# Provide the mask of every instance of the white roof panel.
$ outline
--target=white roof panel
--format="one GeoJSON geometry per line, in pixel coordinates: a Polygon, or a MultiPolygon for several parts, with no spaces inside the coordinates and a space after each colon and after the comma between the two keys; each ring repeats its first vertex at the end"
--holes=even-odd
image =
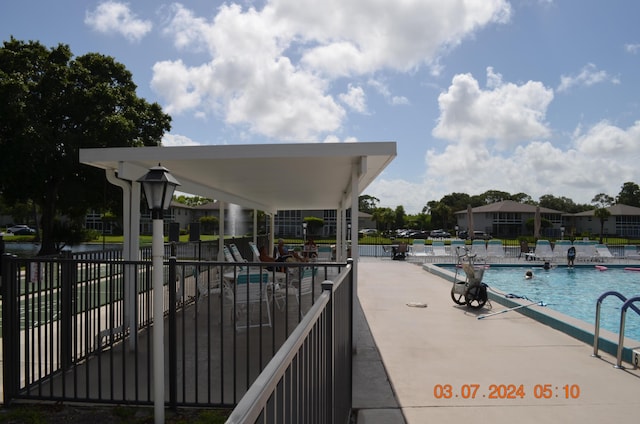
{"type": "Polygon", "coordinates": [[[114,148],[80,149],[80,162],[103,169],[114,169],[120,178],[135,181],[159,163],[166,167],[181,184],[180,191],[270,212],[281,210],[338,209],[350,206],[352,169],[357,173],[359,196],[396,156],[396,142],[363,142],[355,143],[288,144],[232,145],[169,147],[114,148]]]}

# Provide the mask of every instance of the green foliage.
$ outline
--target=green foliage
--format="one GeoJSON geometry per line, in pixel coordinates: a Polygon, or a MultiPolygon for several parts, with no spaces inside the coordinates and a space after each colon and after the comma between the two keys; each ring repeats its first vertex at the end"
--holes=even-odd
{"type": "Polygon", "coordinates": [[[213,200],[211,199],[199,196],[191,196],[181,195],[179,196],[174,196],[174,200],[179,203],[190,206],[198,206],[213,202],[213,200]]]}
{"type": "Polygon", "coordinates": [[[359,198],[359,211],[365,212],[371,214],[372,214],[377,207],[377,204],[381,201],[377,198],[372,196],[366,195],[360,195],[359,198]]]}
{"type": "Polygon", "coordinates": [[[214,216],[204,216],[199,219],[201,226],[201,234],[215,234],[215,231],[218,227],[219,219],[214,216]]]}
{"type": "Polygon", "coordinates": [[[313,216],[303,217],[303,222],[307,222],[307,234],[311,235],[315,235],[316,234],[321,230],[324,225],[324,220],[321,218],[313,216]]]}
{"type": "Polygon", "coordinates": [[[10,38],[0,49],[0,114],[2,121],[0,128],[0,191],[8,204],[33,202],[40,216],[42,243],[40,254],[56,253],[56,243],[53,237],[55,216],[66,215],[72,218],[83,215],[90,207],[99,210],[118,210],[121,197],[119,189],[106,183],[103,171],[79,163],[79,148],[148,146],[158,145],[164,132],[170,130],[170,117],[162,112],[159,104],[150,104],[137,96],[131,73],[111,57],[90,53],[74,58],[69,47],[62,44],[50,49],[35,41],[25,42],[10,38]]]}
{"type": "Polygon", "coordinates": [[[616,198],[616,203],[623,204],[636,207],[640,207],[640,187],[638,184],[631,182],[625,182],[622,186],[620,192],[616,198]]]}

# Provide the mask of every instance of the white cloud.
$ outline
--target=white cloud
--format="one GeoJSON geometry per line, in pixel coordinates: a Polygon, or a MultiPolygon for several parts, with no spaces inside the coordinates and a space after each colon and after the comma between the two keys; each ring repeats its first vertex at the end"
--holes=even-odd
{"type": "Polygon", "coordinates": [[[500,75],[493,72],[492,68],[488,68],[488,90],[482,90],[474,77],[469,74],[456,75],[447,91],[439,95],[440,118],[432,132],[434,136],[454,142],[465,144],[473,144],[487,140],[494,140],[498,148],[506,148],[511,145],[535,138],[546,138],[551,133],[545,121],[546,110],[553,98],[553,90],[547,88],[539,82],[530,81],[520,86],[510,83],[503,83],[500,75]]]}
{"type": "Polygon", "coordinates": [[[349,84],[347,93],[342,93],[338,96],[342,102],[346,104],[353,110],[362,113],[366,113],[367,109],[366,104],[366,96],[362,87],[356,87],[349,84]]]}
{"type": "Polygon", "coordinates": [[[616,84],[620,84],[619,78],[610,76],[606,71],[600,70],[593,64],[589,63],[583,67],[579,74],[567,76],[563,75],[561,77],[561,82],[557,89],[558,92],[562,92],[567,91],[574,86],[582,85],[589,86],[607,81],[616,84]]]}
{"type": "Polygon", "coordinates": [[[167,133],[163,136],[162,141],[162,145],[166,147],[183,146],[190,146],[201,145],[201,143],[196,142],[190,139],[189,137],[181,135],[167,133]]]}
{"type": "Polygon", "coordinates": [[[107,1],[99,4],[97,8],[93,12],[87,11],[85,15],[85,24],[102,33],[116,33],[122,35],[130,41],[138,41],[144,37],[152,28],[152,23],[149,21],[138,19],[135,14],[131,11],[128,4],[114,1],[107,1]]]}
{"type": "Polygon", "coordinates": [[[634,44],[626,44],[625,46],[625,50],[630,53],[634,54],[638,52],[640,49],[640,44],[636,43],[634,44]]]}
{"type": "MultiPolygon", "coordinates": [[[[259,10],[253,7],[243,9],[239,4],[223,5],[211,19],[196,16],[192,11],[179,4],[171,6],[172,15],[163,31],[180,51],[204,52],[211,57],[208,62],[190,66],[178,60],[166,60],[155,64],[152,88],[162,99],[166,110],[175,113],[193,113],[200,117],[217,113],[229,124],[239,125],[254,133],[278,139],[313,139],[340,130],[347,113],[337,99],[358,113],[366,113],[366,97],[363,89],[354,84],[347,93],[331,94],[334,79],[341,76],[367,74],[388,69],[407,71],[438,60],[437,56],[446,46],[456,45],[490,23],[507,22],[512,11],[507,0],[450,1],[443,3],[438,0],[413,0],[396,4],[381,0],[328,1],[320,2],[309,0],[270,0],[259,10]]],[[[409,104],[408,98],[387,93],[387,102],[396,105],[409,104]]]]}

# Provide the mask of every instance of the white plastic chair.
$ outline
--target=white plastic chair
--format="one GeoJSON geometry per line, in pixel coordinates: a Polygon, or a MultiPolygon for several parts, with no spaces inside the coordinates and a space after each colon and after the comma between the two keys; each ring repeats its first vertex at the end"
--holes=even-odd
{"type": "Polygon", "coordinates": [[[422,257],[427,256],[428,254],[425,248],[425,243],[423,239],[414,239],[411,248],[410,252],[409,252],[411,256],[422,257]]]}
{"type": "Polygon", "coordinates": [[[236,319],[236,330],[264,326],[271,326],[271,314],[269,298],[267,274],[250,274],[242,273],[236,278],[235,291],[230,290],[225,294],[231,297],[235,309],[236,319]],[[262,316],[259,312],[266,312],[267,318],[266,322],[262,320],[262,316]],[[252,316],[258,314],[258,322],[252,321],[252,316]],[[240,320],[243,314],[246,320],[240,320]],[[265,304],[260,309],[261,303],[265,304]]]}
{"type": "Polygon", "coordinates": [[[487,257],[498,258],[503,258],[505,257],[505,253],[502,241],[500,240],[490,240],[488,241],[487,252],[487,257]]]}

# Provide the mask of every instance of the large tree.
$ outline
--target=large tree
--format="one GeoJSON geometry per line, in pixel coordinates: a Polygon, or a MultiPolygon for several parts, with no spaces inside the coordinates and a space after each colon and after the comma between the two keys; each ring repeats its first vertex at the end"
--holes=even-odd
{"type": "Polygon", "coordinates": [[[93,53],[74,58],[69,46],[61,44],[50,49],[35,41],[25,42],[12,38],[0,48],[0,119],[0,191],[7,202],[26,202],[30,200],[36,205],[40,216],[40,228],[42,235],[41,255],[56,253],[54,230],[56,218],[61,215],[72,219],[84,214],[89,206],[104,205],[105,200],[114,198],[106,195],[104,172],[79,164],[79,148],[150,146],[159,145],[162,135],[170,129],[170,117],[163,112],[158,104],[151,104],[137,96],[131,73],[111,57],[93,53]]]}
{"type": "Polygon", "coordinates": [[[616,198],[616,203],[631,206],[640,207],[640,186],[633,182],[625,182],[621,188],[620,192],[616,198]]]}
{"type": "Polygon", "coordinates": [[[598,218],[600,222],[600,243],[604,242],[603,241],[603,236],[604,224],[611,214],[608,208],[614,203],[614,198],[604,193],[598,193],[592,200],[592,202],[596,207],[594,211],[594,216],[598,218]]]}

